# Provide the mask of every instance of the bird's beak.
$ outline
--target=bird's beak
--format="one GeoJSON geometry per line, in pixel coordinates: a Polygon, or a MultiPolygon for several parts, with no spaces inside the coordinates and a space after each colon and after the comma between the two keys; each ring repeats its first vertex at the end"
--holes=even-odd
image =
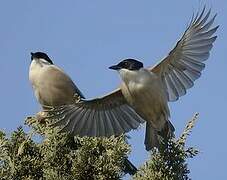
{"type": "Polygon", "coordinates": [[[29,53],[31,54],[31,60],[33,60],[33,57],[34,53],[33,52],[29,53]]]}
{"type": "Polygon", "coordinates": [[[112,65],[114,66],[110,66],[109,69],[116,70],[120,70],[122,68],[118,65],[112,65]]]}

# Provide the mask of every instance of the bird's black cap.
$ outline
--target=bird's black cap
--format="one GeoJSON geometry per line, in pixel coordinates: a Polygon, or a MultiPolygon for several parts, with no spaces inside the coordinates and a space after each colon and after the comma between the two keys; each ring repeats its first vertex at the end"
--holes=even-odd
{"type": "Polygon", "coordinates": [[[118,70],[122,69],[135,70],[140,70],[138,69],[143,68],[143,63],[137,60],[133,59],[125,59],[116,65],[110,66],[109,69],[118,70]]]}
{"type": "Polygon", "coordinates": [[[51,64],[53,64],[52,60],[50,59],[46,53],[40,52],[34,52],[36,53],[31,52],[31,60],[33,60],[35,58],[40,59],[44,59],[50,63],[51,64]]]}

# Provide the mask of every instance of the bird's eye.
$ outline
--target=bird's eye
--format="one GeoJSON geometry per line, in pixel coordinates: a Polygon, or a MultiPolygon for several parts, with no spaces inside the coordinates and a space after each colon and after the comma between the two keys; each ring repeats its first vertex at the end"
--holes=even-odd
{"type": "Polygon", "coordinates": [[[128,66],[128,62],[126,60],[124,63],[124,66],[128,66]]]}

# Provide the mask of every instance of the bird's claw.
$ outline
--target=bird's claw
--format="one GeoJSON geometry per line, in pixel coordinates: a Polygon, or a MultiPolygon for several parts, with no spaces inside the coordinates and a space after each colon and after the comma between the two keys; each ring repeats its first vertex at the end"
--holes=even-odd
{"type": "Polygon", "coordinates": [[[79,103],[81,100],[81,98],[79,94],[75,93],[73,97],[74,97],[75,103],[79,103]]]}

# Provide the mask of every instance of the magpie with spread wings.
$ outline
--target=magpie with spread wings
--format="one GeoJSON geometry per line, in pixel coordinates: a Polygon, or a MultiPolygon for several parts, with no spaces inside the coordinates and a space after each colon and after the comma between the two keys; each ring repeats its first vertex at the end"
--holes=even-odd
{"type": "Polygon", "coordinates": [[[71,79],[62,69],[53,64],[53,62],[45,53],[41,52],[31,53],[31,57],[32,61],[30,66],[29,77],[37,99],[42,106],[44,110],[51,114],[47,118],[56,119],[54,126],[60,126],[62,130],[67,132],[72,135],[101,137],[103,136],[120,135],[133,129],[137,129],[141,123],[146,122],[145,145],[147,150],[159,146],[159,136],[169,137],[173,136],[174,128],[169,120],[170,114],[168,102],[177,100],[182,96],[186,94],[187,90],[194,85],[194,81],[200,77],[202,71],[205,67],[204,63],[208,58],[214,42],[218,38],[214,34],[219,26],[212,26],[216,16],[210,16],[211,10],[206,11],[205,6],[202,11],[193,16],[186,30],[181,38],[167,56],[160,61],[157,65],[146,69],[141,62],[135,59],[125,59],[109,68],[118,72],[122,80],[120,87],[104,96],[89,100],[85,98],[71,79]]]}

